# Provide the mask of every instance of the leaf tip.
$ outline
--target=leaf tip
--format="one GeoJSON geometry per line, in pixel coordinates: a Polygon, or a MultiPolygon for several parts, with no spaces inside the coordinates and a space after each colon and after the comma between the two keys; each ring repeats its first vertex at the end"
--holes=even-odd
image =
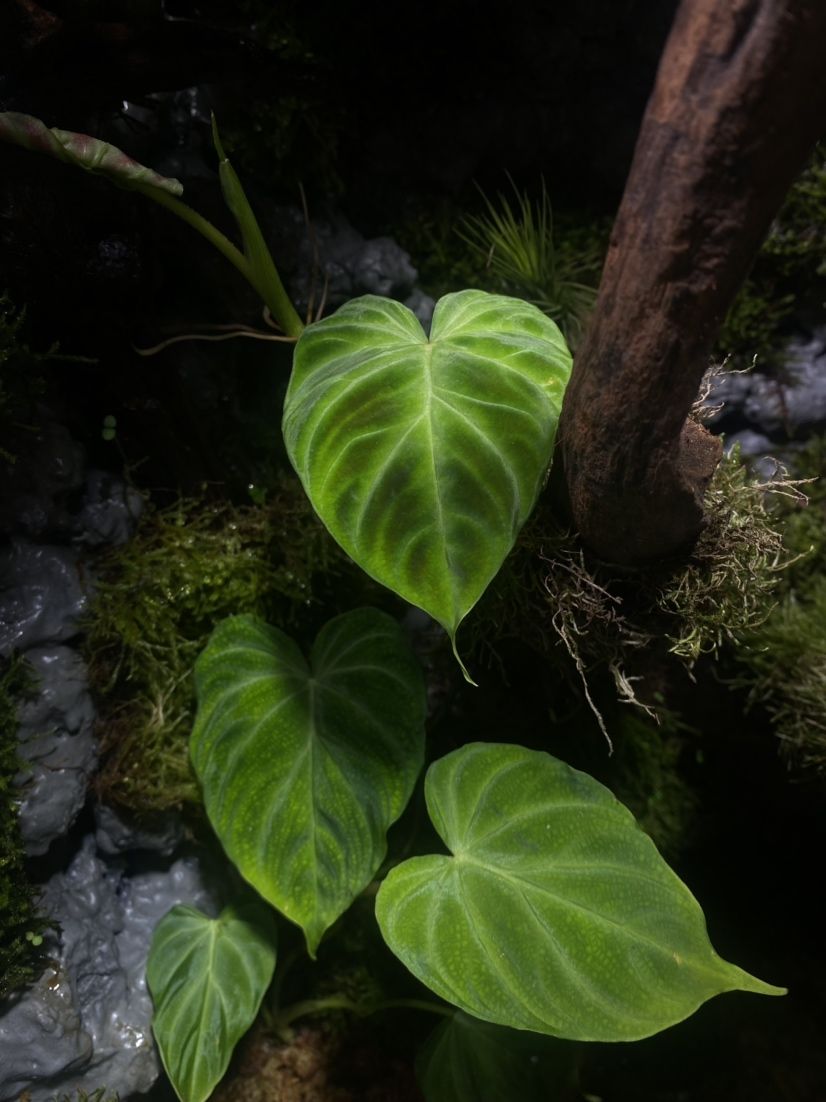
{"type": "Polygon", "coordinates": [[[732,971],[731,977],[733,989],[750,993],[778,997],[788,994],[787,988],[771,984],[756,977],[735,965],[728,965],[732,971]]]}
{"type": "Polygon", "coordinates": [[[450,637],[453,654],[459,665],[465,681],[474,687],[478,687],[478,683],[473,679],[464,663],[459,655],[456,644],[455,632],[451,632],[450,637]]]}
{"type": "Polygon", "coordinates": [[[210,112],[212,136],[215,150],[220,162],[228,161],[222,145],[219,132],[215,112],[210,112]]]}

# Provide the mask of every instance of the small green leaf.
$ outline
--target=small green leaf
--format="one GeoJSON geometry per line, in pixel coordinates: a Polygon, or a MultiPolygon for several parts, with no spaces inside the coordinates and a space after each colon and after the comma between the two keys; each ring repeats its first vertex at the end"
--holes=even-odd
{"type": "Polygon", "coordinates": [[[314,643],[309,666],[296,644],[281,631],[249,616],[233,617],[219,624],[195,666],[198,712],[191,742],[192,761],[203,788],[207,814],[226,851],[243,876],[274,906],[304,929],[310,954],[314,954],[322,935],[372,878],[386,853],[386,831],[406,806],[423,761],[425,699],[422,672],[397,623],[384,613],[364,607],[327,622],[314,643]]]}
{"type": "Polygon", "coordinates": [[[562,397],[571,366],[570,355],[556,325],[535,307],[518,299],[471,290],[445,296],[436,306],[429,338],[412,312],[397,302],[369,295],[347,303],[333,315],[307,327],[298,342],[284,409],[283,430],[288,454],[317,513],[344,550],[370,575],[431,615],[446,628],[453,642],[459,625],[495,575],[531,511],[550,462],[562,397]]]}
{"type": "Polygon", "coordinates": [[[41,152],[90,172],[106,176],[125,188],[166,192],[174,196],[182,195],[183,187],[178,180],[164,177],[134,160],[114,146],[87,135],[47,127],[43,122],[34,117],[13,112],[0,112],[0,138],[33,151],[41,152]]]}
{"type": "Polygon", "coordinates": [[[425,1043],[416,1060],[417,1079],[427,1102],[504,1102],[517,1099],[521,1102],[554,1102],[572,1097],[571,1093],[577,1081],[577,1050],[571,1043],[532,1032],[515,1030],[491,1024],[458,1011],[438,1026],[425,1043]]]}
{"type": "Polygon", "coordinates": [[[163,1064],[181,1102],[205,1102],[225,1072],[236,1044],[254,1020],[273,974],[276,960],[275,916],[264,904],[254,901],[226,908],[217,919],[211,919],[192,907],[176,905],[156,925],[147,965],[147,983],[155,1005],[153,1028],[163,1064]]]}
{"type": "Polygon", "coordinates": [[[393,869],[379,889],[376,910],[383,936],[392,950],[423,983],[454,1005],[486,1021],[578,1040],[609,1041],[641,1039],[684,1019],[715,994],[737,989],[766,994],[785,993],[719,958],[709,942],[702,910],[688,889],[670,869],[628,811],[601,784],[544,753],[515,746],[476,743],[453,752],[430,767],[426,780],[426,797],[431,820],[453,855],[412,858],[393,869]]]}

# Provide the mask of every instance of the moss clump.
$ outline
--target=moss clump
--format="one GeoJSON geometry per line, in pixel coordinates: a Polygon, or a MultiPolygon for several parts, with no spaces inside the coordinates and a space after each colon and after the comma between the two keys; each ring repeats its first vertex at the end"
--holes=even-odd
{"type": "Polygon", "coordinates": [[[751,703],[763,703],[771,718],[774,729],[785,750],[802,766],[826,773],[826,578],[820,578],[804,596],[789,593],[761,627],[747,641],[737,656],[748,670],[739,683],[749,686],[751,703]]]}
{"type": "Polygon", "coordinates": [[[826,438],[816,438],[796,457],[795,468],[799,477],[816,479],[807,486],[809,501],[808,508],[782,507],[780,519],[786,546],[796,558],[782,577],[778,603],[755,630],[747,634],[736,654],[742,669],[736,683],[747,688],[751,704],[762,703],[771,718],[776,734],[795,763],[826,773],[826,484],[820,476],[826,467],[826,438]]]}
{"type": "Polygon", "coordinates": [[[119,1102],[119,1095],[115,1092],[110,1092],[104,1087],[100,1087],[92,1092],[88,1092],[81,1089],[77,1088],[74,1094],[70,1094],[66,1093],[53,1096],[52,1102],[119,1102]]]}
{"type": "Polygon", "coordinates": [[[786,320],[794,313],[811,306],[819,309],[826,287],[826,143],[820,143],[815,149],[806,168],[791,189],[756,259],[751,275],[745,282],[732,305],[718,340],[720,356],[732,355],[740,361],[750,361],[754,356],[770,366],[786,320]]]}
{"type": "Polygon", "coordinates": [[[616,725],[616,751],[612,760],[612,778],[608,782],[617,796],[633,813],[639,825],[650,836],[665,855],[672,858],[679,855],[692,840],[699,803],[698,796],[683,777],[686,757],[692,753],[691,736],[695,733],[669,713],[662,713],[658,725],[637,710],[623,709],[616,725]]]}
{"type": "Polygon", "coordinates": [[[284,478],[266,504],[237,507],[225,501],[186,499],[165,510],[147,509],[132,541],[109,552],[96,564],[97,590],[87,634],[87,651],[92,679],[99,701],[103,764],[97,783],[101,797],[137,813],[198,805],[201,801],[188,756],[188,739],[194,715],[193,664],[217,621],[229,615],[253,612],[287,628],[314,602],[314,591],[323,579],[346,561],[315,516],[297,481],[284,478]]]}
{"type": "Polygon", "coordinates": [[[520,536],[515,550],[481,602],[471,622],[475,649],[494,646],[497,639],[516,638],[547,654],[560,642],[581,676],[589,702],[588,677],[592,668],[608,667],[621,699],[639,704],[641,690],[634,683],[638,655],[665,649],[690,668],[702,654],[717,652],[725,643],[736,643],[766,619],[784,560],[783,539],[767,503],[768,492],[795,492],[793,484],[781,477],[771,483],[754,482],[736,455],[721,461],[706,497],[708,523],[688,557],[633,573],[591,560],[574,535],[558,526],[546,508],[539,510],[520,536]]]}
{"type": "Polygon", "coordinates": [[[18,657],[10,660],[0,659],[0,1001],[13,991],[29,984],[39,976],[44,966],[42,943],[47,921],[38,914],[34,891],[27,878],[19,827],[16,799],[18,792],[14,782],[20,767],[17,749],[17,704],[32,690],[32,676],[29,668],[18,657]]]}

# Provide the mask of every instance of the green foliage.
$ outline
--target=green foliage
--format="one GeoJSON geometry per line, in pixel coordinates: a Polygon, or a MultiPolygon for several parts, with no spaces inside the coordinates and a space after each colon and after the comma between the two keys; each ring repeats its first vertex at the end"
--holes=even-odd
{"type": "Polygon", "coordinates": [[[612,730],[616,730],[615,751],[612,761],[611,789],[634,815],[641,829],[647,833],[665,856],[672,858],[684,850],[694,834],[698,809],[698,796],[683,777],[683,768],[691,751],[691,741],[696,732],[688,730],[672,715],[658,706],[658,723],[636,709],[622,708],[612,730]]]}
{"type": "Polygon", "coordinates": [[[729,310],[717,340],[717,347],[721,355],[751,361],[756,357],[761,364],[772,363],[780,327],[794,310],[795,297],[792,293],[779,294],[771,282],[765,280],[760,284],[753,278],[749,278],[743,284],[729,310]]]}
{"type": "MultiPolygon", "coordinates": [[[[392,868],[375,897],[378,923],[386,942],[417,978],[461,1010],[499,1026],[587,1040],[636,1040],[682,1020],[707,999],[725,990],[783,993],[715,955],[701,909],[624,807],[595,780],[544,754],[513,745],[472,743],[431,764],[424,786],[429,816],[450,854],[411,857],[392,868]]],[[[527,302],[465,290],[438,303],[429,340],[409,310],[369,296],[307,329],[298,344],[283,425],[287,450],[315,507],[337,540],[373,577],[438,618],[451,637],[498,572],[533,507],[547,468],[571,357],[552,320],[527,302]]],[[[364,609],[332,620],[319,634],[309,667],[287,636],[245,615],[220,626],[197,666],[202,708],[192,746],[212,822],[243,874],[305,929],[309,952],[382,861],[387,827],[404,810],[421,756],[422,685],[392,620],[364,609]]],[[[174,520],[149,516],[159,543],[133,541],[114,584],[103,569],[91,655],[113,684],[141,676],[162,759],[191,715],[187,668],[217,612],[265,612],[275,593],[288,611],[307,593],[322,546],[318,530],[299,507],[298,570],[288,565],[294,545],[271,541],[261,515],[220,506],[210,519],[181,502],[174,520]]],[[[155,1030],[167,1070],[183,1102],[203,1102],[223,1074],[234,1046],[257,1011],[275,964],[275,919],[256,902],[254,918],[239,903],[214,921],[188,909],[174,909],[157,928],[147,977],[156,1002],[155,1030]]],[[[689,662],[720,643],[756,616],[754,596],[733,578],[732,563],[759,586],[772,541],[743,479],[721,507],[727,537],[701,549],[702,576],[685,567],[667,569],[641,592],[657,594],[647,611],[675,618],[670,648],[689,662]],[[725,611],[708,595],[737,594],[725,611]]],[[[292,334],[278,276],[239,184],[216,138],[225,197],[241,228],[244,254],[140,165],[90,139],[48,130],[35,120],[4,115],[0,135],[96,170],[108,168],[188,221],[230,259],[292,334]]],[[[544,193],[539,207],[487,204],[487,220],[465,227],[478,249],[484,235],[498,279],[522,284],[576,336],[589,301],[588,288],[574,280],[553,245],[550,206],[544,193]]],[[[583,555],[560,533],[556,542],[574,585],[555,586],[547,569],[541,581],[555,627],[584,675],[584,662],[572,642],[581,613],[637,646],[655,637],[652,625],[616,614],[623,601],[591,576],[583,555]]],[[[130,796],[148,810],[146,757],[136,758],[130,796]]],[[[499,1041],[488,1046],[493,1081],[510,1054],[499,1041]]],[[[193,799],[192,778],[179,771],[173,803],[193,799]]]]}
{"type": "Polygon", "coordinates": [[[788,754],[801,765],[826,774],[826,578],[820,577],[804,595],[788,593],[778,606],[738,652],[738,657],[747,669],[738,681],[749,687],[751,703],[760,702],[768,709],[776,733],[788,754]]]}
{"type": "Polygon", "coordinates": [[[807,166],[790,191],[777,218],[773,224],[762,250],[763,256],[772,258],[781,273],[788,276],[809,275],[826,279],[826,142],[821,142],[815,148],[807,166]]]}
{"type": "Polygon", "coordinates": [[[413,857],[392,870],[379,888],[376,913],[385,941],[424,984],[461,1009],[485,1021],[577,1040],[636,1040],[683,1020],[707,999],[726,990],[745,990],[767,994],[784,993],[719,958],[710,946],[700,905],[666,864],[630,814],[599,782],[542,753],[513,746],[475,743],[453,752],[429,767],[425,788],[429,815],[452,856],[413,857]]]}
{"type": "Polygon", "coordinates": [[[276,960],[274,915],[262,903],[254,901],[226,908],[217,919],[210,919],[192,907],[178,905],[166,914],[156,928],[147,965],[147,983],[155,1005],[153,1028],[165,1069],[181,1102],[205,1102],[225,1072],[235,1045],[253,1022],[273,974],[276,960]]]}
{"type": "Polygon", "coordinates": [[[549,197],[543,183],[539,201],[533,202],[514,187],[515,204],[500,194],[495,202],[482,194],[486,213],[466,216],[459,230],[460,235],[506,292],[526,299],[539,308],[557,323],[570,346],[576,348],[596,298],[595,284],[601,267],[601,251],[592,241],[572,240],[560,245],[555,239],[552,210],[549,197]]]}
{"type": "Polygon", "coordinates": [[[416,1063],[417,1076],[427,1102],[503,1102],[514,1098],[524,1102],[551,1102],[560,1097],[568,1097],[577,1080],[575,1047],[562,1041],[532,1032],[514,1030],[484,1022],[458,1011],[438,1027],[422,1048],[416,1063]]]}
{"type": "Polygon", "coordinates": [[[318,635],[308,663],[295,643],[282,632],[250,617],[233,617],[218,626],[195,667],[199,711],[191,741],[192,758],[203,789],[207,813],[226,851],[243,876],[260,894],[304,930],[310,955],[314,956],[322,935],[369,882],[386,854],[386,830],[405,808],[422,765],[424,746],[424,686],[420,668],[394,619],[374,609],[364,607],[329,621],[318,635]]]}
{"type": "Polygon", "coordinates": [[[568,654],[587,689],[588,673],[597,667],[611,672],[620,699],[639,703],[647,694],[634,675],[638,655],[658,647],[672,654],[690,669],[703,654],[717,654],[724,645],[736,645],[766,618],[774,599],[784,562],[795,554],[784,552],[782,535],[768,501],[774,491],[781,495],[792,491],[782,477],[766,484],[755,481],[736,454],[722,460],[706,494],[707,524],[688,556],[637,572],[619,572],[609,564],[590,560],[576,536],[563,528],[546,506],[535,513],[469,623],[473,653],[495,652],[502,639],[518,639],[547,656],[568,654]]]}
{"type": "Polygon", "coordinates": [[[86,649],[102,722],[104,762],[97,784],[106,799],[142,814],[171,807],[200,807],[201,798],[189,760],[188,739],[196,711],[192,667],[217,620],[236,613],[250,613],[291,625],[317,600],[316,588],[341,565],[341,557],[310,509],[295,480],[283,478],[265,504],[242,507],[206,499],[183,499],[165,510],[145,509],[134,538],[123,546],[109,550],[96,562],[96,595],[88,625],[86,649]]]}
{"type": "Polygon", "coordinates": [[[819,305],[826,291],[826,143],[820,143],[815,149],[807,166],[790,191],[757,257],[751,274],[737,295],[724,324],[717,345],[721,356],[731,355],[750,361],[755,354],[762,362],[772,365],[784,322],[794,312],[813,304],[819,305]]]}
{"type": "Polygon", "coordinates": [[[751,704],[759,703],[767,710],[779,739],[792,760],[802,766],[826,774],[826,483],[821,476],[826,468],[826,438],[815,438],[795,458],[795,475],[814,480],[805,485],[809,502],[805,509],[794,499],[781,499],[777,511],[784,542],[793,561],[782,576],[778,602],[761,624],[746,636],[736,654],[741,668],[735,682],[748,689],[751,704]]]}
{"type": "Polygon", "coordinates": [[[32,678],[30,670],[20,658],[0,659],[0,1000],[35,980],[44,968],[43,934],[46,928],[46,920],[38,914],[34,891],[28,880],[19,829],[16,799],[20,790],[13,784],[20,767],[17,749],[17,711],[19,702],[32,691],[32,678]]]}
{"type": "Polygon", "coordinates": [[[106,1087],[100,1087],[90,1093],[79,1088],[72,1094],[66,1093],[57,1095],[49,1102],[119,1102],[119,1095],[115,1092],[109,1093],[106,1087]]]}
{"type": "Polygon", "coordinates": [[[467,290],[441,299],[435,310],[429,340],[413,313],[398,303],[368,295],[347,304],[334,315],[308,327],[297,344],[294,368],[285,403],[283,430],[287,450],[314,507],[340,546],[370,575],[431,615],[447,630],[455,649],[456,631],[500,567],[531,510],[550,461],[562,394],[570,369],[570,356],[555,325],[526,302],[467,290]]]}

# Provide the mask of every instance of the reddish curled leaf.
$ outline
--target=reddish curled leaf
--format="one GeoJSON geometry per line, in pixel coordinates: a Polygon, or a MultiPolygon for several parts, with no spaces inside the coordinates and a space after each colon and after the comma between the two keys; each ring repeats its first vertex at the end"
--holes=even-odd
{"type": "Polygon", "coordinates": [[[183,191],[183,186],[178,180],[165,177],[136,161],[114,146],[90,136],[48,127],[40,120],[28,115],[12,112],[0,112],[0,139],[19,145],[32,151],[44,153],[93,173],[105,175],[124,188],[157,189],[178,197],[183,191]]]}

